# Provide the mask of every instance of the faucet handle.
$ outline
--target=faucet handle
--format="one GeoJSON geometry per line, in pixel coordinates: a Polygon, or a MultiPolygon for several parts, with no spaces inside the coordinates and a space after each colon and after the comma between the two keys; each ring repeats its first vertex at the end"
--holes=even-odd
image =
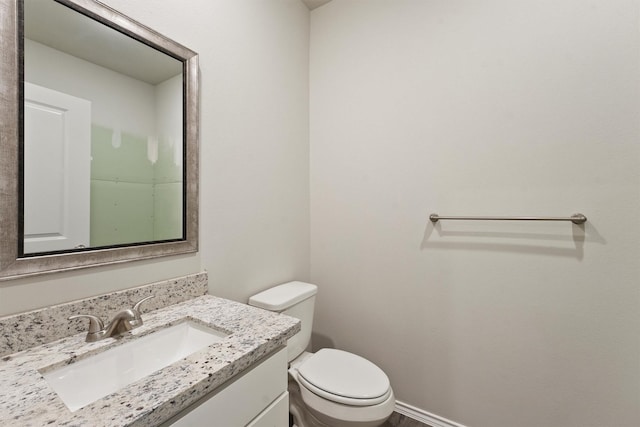
{"type": "Polygon", "coordinates": [[[143,325],[143,320],[141,316],[141,312],[140,307],[144,302],[150,299],[155,297],[155,295],[151,295],[151,296],[146,297],[137,302],[131,310],[134,314],[134,318],[129,320],[128,322],[131,327],[137,327],[143,325]]]}
{"type": "Polygon", "coordinates": [[[104,329],[104,324],[102,320],[97,316],[84,314],[78,315],[73,315],[68,318],[68,320],[71,320],[79,318],[87,318],[90,320],[88,333],[90,334],[99,332],[104,329]]]}
{"type": "Polygon", "coordinates": [[[139,314],[141,313],[140,308],[141,304],[150,299],[155,297],[155,295],[151,295],[142,299],[135,304],[133,308],[133,311],[139,314]]]}

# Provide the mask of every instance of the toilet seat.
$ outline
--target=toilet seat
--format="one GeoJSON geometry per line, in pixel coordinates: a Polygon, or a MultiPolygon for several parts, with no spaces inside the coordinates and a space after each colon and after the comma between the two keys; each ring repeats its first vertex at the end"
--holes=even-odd
{"type": "Polygon", "coordinates": [[[392,393],[389,380],[385,373],[373,363],[357,355],[336,349],[321,349],[302,363],[298,370],[298,377],[300,384],[313,393],[332,402],[359,407],[376,405],[386,401],[392,393]]]}

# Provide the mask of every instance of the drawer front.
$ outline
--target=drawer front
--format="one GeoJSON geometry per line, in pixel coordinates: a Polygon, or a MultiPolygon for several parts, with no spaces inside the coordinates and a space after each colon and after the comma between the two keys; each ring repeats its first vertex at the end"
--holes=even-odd
{"type": "Polygon", "coordinates": [[[279,397],[265,410],[247,425],[247,427],[287,427],[289,422],[289,405],[288,392],[285,392],[279,397]]]}
{"type": "MultiPolygon", "coordinates": [[[[168,421],[162,426],[187,427],[238,427],[245,426],[249,423],[267,408],[287,390],[287,352],[285,347],[265,359],[260,363],[234,378],[168,421]]],[[[287,426],[288,422],[277,426],[287,426]]]]}

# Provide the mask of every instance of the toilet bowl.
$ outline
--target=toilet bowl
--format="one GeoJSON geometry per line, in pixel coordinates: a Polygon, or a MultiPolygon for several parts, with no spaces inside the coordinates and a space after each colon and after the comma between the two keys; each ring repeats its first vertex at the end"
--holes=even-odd
{"type": "Polygon", "coordinates": [[[297,427],[331,426],[336,427],[356,426],[361,427],[377,427],[384,423],[393,411],[395,404],[395,400],[388,378],[380,368],[360,356],[336,349],[322,349],[314,354],[305,352],[291,362],[289,373],[291,379],[296,383],[299,393],[291,394],[291,405],[297,404],[309,412],[297,427]]]}
{"type": "Polygon", "coordinates": [[[250,305],[289,315],[300,319],[302,323],[300,332],[288,341],[290,410],[296,427],[376,427],[382,425],[392,413],[395,406],[395,398],[387,375],[377,366],[363,357],[337,349],[322,349],[314,354],[304,351],[310,342],[315,296],[318,288],[314,285],[302,282],[291,282],[271,288],[248,299],[250,305]]]}

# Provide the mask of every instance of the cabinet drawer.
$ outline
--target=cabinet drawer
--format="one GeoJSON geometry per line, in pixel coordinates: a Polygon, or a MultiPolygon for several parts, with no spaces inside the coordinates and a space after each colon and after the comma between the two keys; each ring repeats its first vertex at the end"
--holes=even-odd
{"type": "Polygon", "coordinates": [[[263,361],[230,380],[199,401],[184,410],[162,425],[164,426],[185,427],[236,427],[245,426],[249,423],[268,407],[287,390],[287,352],[285,347],[263,360],[263,361]]]}
{"type": "Polygon", "coordinates": [[[285,427],[289,425],[289,405],[288,392],[285,392],[279,397],[265,410],[247,425],[247,427],[285,427]]]}

